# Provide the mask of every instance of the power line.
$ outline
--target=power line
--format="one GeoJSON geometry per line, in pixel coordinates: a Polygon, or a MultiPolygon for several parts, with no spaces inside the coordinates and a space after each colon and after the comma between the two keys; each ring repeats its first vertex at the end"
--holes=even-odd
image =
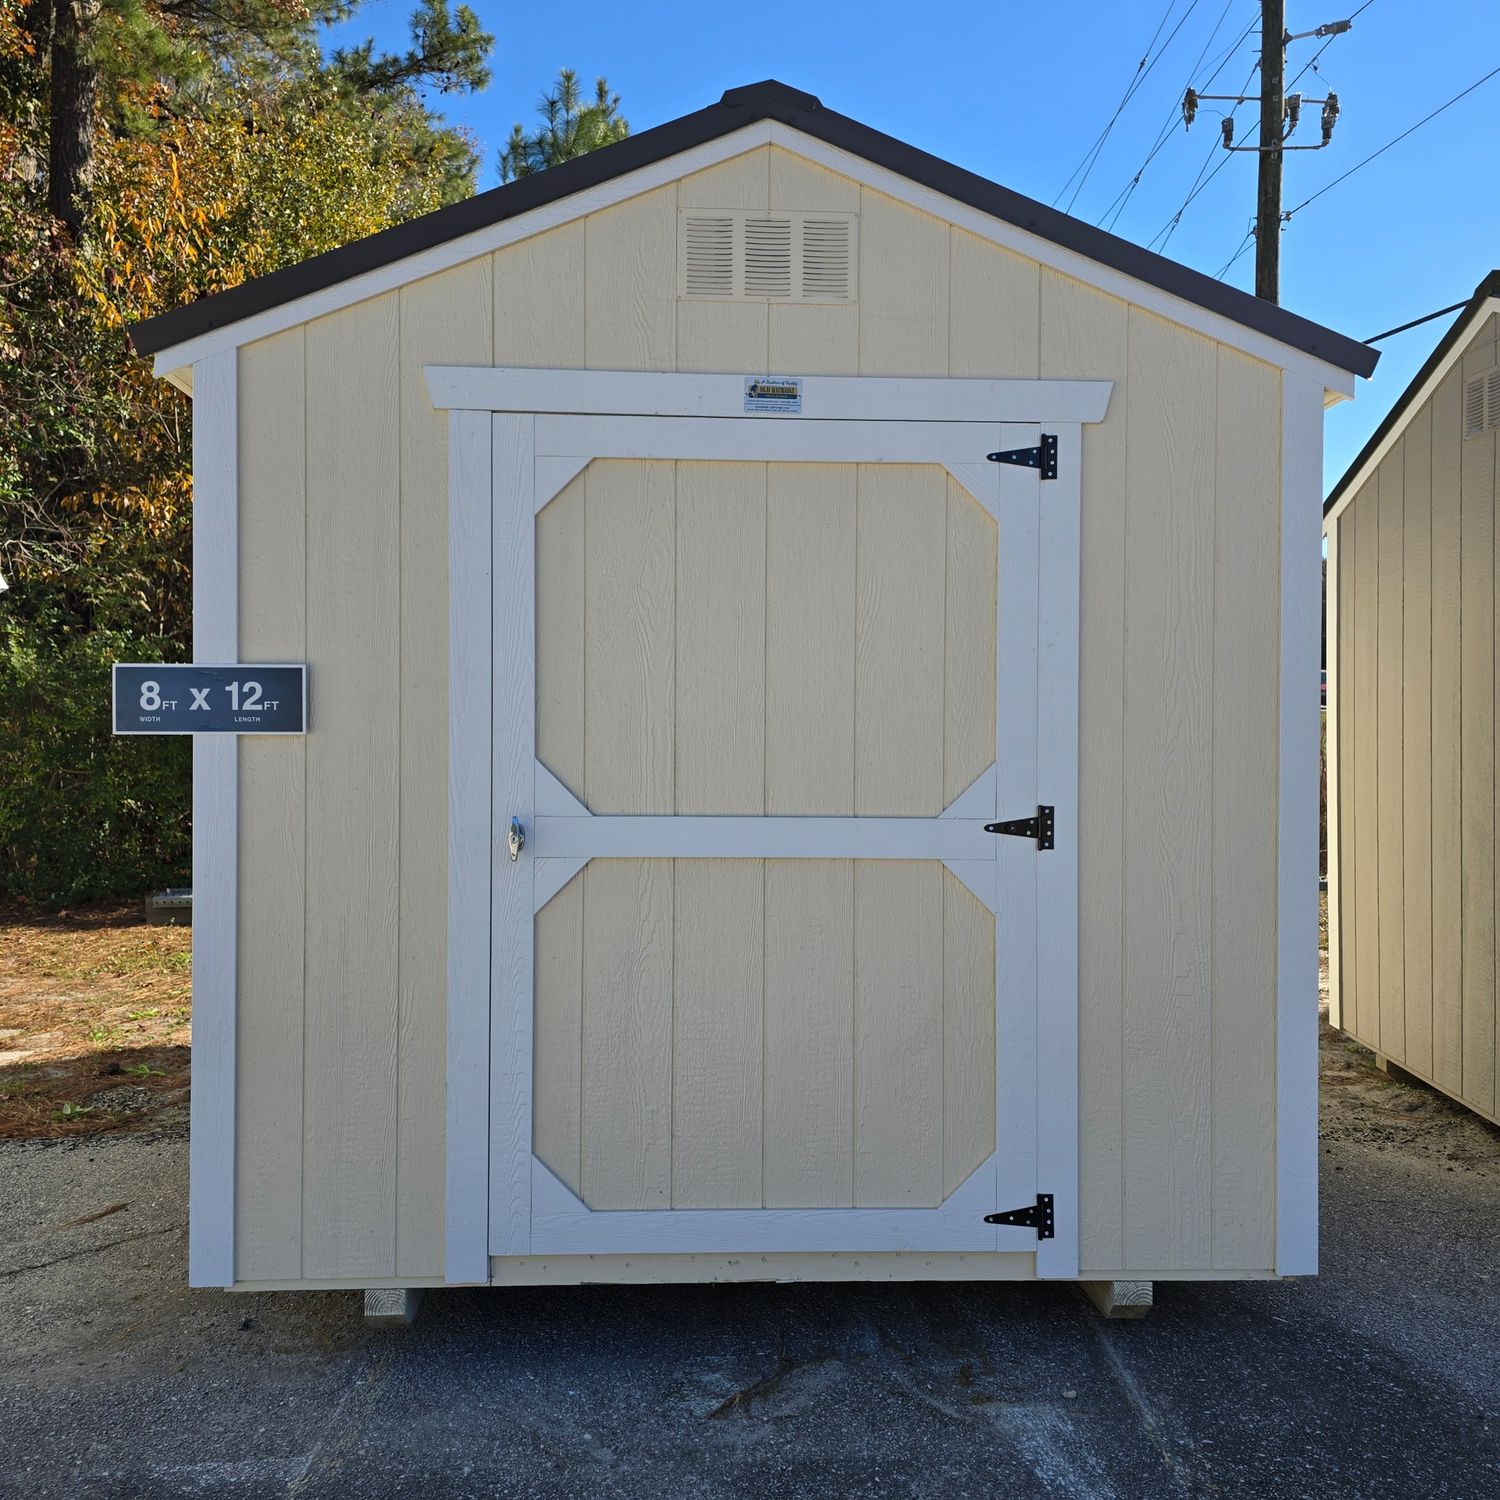
{"type": "MultiPolygon", "coordinates": [[[[1064,212],[1070,213],[1097,162],[1118,118],[1175,38],[1201,0],[1190,0],[1190,4],[1154,56],[1143,57],[1121,101],[1095,144],[1080,165],[1084,169],[1064,212]]],[[[1152,38],[1154,44],[1178,0],[1170,0],[1169,7],[1152,38]]],[[[1062,191],[1066,191],[1069,183],[1065,183],[1062,191]]]]}
{"type": "Polygon", "coordinates": [[[1466,300],[1438,310],[1363,340],[1367,344],[1373,344],[1426,323],[1444,315],[1461,309],[1467,306],[1470,299],[1466,300]]]}
{"type": "MultiPolygon", "coordinates": [[[[1144,173],[1169,138],[1179,114],[1179,107],[1175,102],[1170,109],[1153,145],[1126,185],[1095,222],[1102,227],[1106,218],[1110,220],[1108,229],[1112,231],[1144,173]]],[[[1225,5],[1188,73],[1189,80],[1196,74],[1235,1],[1227,0],[1225,5]]],[[[1255,22],[1252,20],[1224,55],[1204,87],[1208,86],[1248,35],[1255,22]]]]}
{"type": "Polygon", "coordinates": [[[1282,223],[1288,222],[1291,217],[1422,127],[1500,73],[1500,66],[1488,73],[1383,146],[1314,193],[1297,206],[1283,214],[1282,223]]]}
{"type": "MultiPolygon", "coordinates": [[[[1160,238],[1163,251],[1187,209],[1200,193],[1205,190],[1231,158],[1226,151],[1212,173],[1207,170],[1218,146],[1218,142],[1213,142],[1185,199],[1175,214],[1148,242],[1147,249],[1152,248],[1160,238]]],[[[1239,93],[1244,94],[1259,65],[1258,60],[1252,67],[1239,93]]],[[[1240,106],[1236,104],[1229,112],[1232,117],[1240,106]]]]}

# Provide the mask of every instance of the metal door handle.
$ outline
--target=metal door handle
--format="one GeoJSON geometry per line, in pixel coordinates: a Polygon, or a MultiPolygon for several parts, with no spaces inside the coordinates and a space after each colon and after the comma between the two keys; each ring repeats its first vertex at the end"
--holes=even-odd
{"type": "Polygon", "coordinates": [[[525,842],[525,831],[523,826],[517,818],[513,817],[510,824],[508,839],[509,855],[512,862],[517,861],[525,842]]]}

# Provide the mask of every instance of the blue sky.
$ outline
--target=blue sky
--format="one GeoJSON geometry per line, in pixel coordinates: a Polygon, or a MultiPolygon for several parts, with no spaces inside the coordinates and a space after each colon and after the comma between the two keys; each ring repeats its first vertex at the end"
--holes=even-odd
{"type": "MultiPolygon", "coordinates": [[[[1110,119],[1165,13],[1157,47],[1183,23],[1119,117],[1072,210],[1092,222],[1106,214],[1170,119],[1177,121],[1114,225],[1117,234],[1147,244],[1171,222],[1201,169],[1219,168],[1218,119],[1204,112],[1188,133],[1173,112],[1187,82],[1202,83],[1248,26],[1211,90],[1236,94],[1248,85],[1258,46],[1258,0],[1191,0],[997,0],[917,7],[883,0],[803,6],[570,3],[535,9],[477,0],[473,7],[496,37],[492,83],[484,95],[433,101],[450,119],[471,129],[483,151],[482,187],[497,182],[496,153],[516,120],[532,125],[535,101],[561,66],[608,79],[634,129],[644,129],[715,101],[725,88],[773,76],[820,96],[826,105],[1049,203],[1110,119]]],[[[1292,218],[1283,235],[1282,303],[1360,339],[1464,298],[1500,259],[1499,76],[1292,218]]],[[[1343,110],[1331,147],[1288,156],[1284,203],[1294,206],[1500,63],[1500,6],[1492,0],[1371,0],[1348,34],[1334,39],[1298,86],[1311,97],[1335,89],[1343,110]]],[[[1165,253],[1214,275],[1242,244],[1255,202],[1255,157],[1235,155],[1183,214],[1165,253]]],[[[1328,416],[1326,474],[1339,475],[1447,327],[1444,319],[1385,342],[1377,376],[1328,416]]],[[[406,46],[407,0],[368,0],[341,35],[406,46]]],[[[1362,0],[1287,0],[1288,28],[1295,33],[1352,14],[1362,0]]],[[[1253,282],[1253,250],[1245,250],[1225,278],[1245,288],[1253,282]]],[[[1323,43],[1310,38],[1290,46],[1289,79],[1323,43]]],[[[1239,111],[1237,139],[1253,139],[1253,104],[1239,111]]],[[[1315,108],[1298,136],[1317,140],[1315,108]]]]}

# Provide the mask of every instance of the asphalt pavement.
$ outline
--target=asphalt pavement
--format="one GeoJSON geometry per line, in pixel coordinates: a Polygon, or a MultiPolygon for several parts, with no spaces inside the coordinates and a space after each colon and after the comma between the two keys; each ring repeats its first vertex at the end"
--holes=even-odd
{"type": "Polygon", "coordinates": [[[186,1141],[178,1134],[0,1147],[0,1495],[34,1497],[280,1496],[545,1497],[1076,1497],[1081,1500],[1194,1497],[1493,1500],[1500,1495],[1500,1133],[1434,1095],[1385,1081],[1348,1059],[1357,1087],[1324,1099],[1322,1275],[1287,1283],[1158,1283],[1154,1310],[1144,1322],[1105,1322],[1071,1286],[946,1284],[659,1287],[429,1292],[413,1330],[367,1329],[356,1293],[232,1295],[185,1288],[186,1141]]]}

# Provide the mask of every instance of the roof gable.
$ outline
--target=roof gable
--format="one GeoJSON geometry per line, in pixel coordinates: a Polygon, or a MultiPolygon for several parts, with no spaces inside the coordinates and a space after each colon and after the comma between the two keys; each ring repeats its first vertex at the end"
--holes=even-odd
{"type": "MultiPolygon", "coordinates": [[[[132,344],[142,354],[154,354],[389,267],[612,182],[766,122],[777,123],[1026,234],[1340,370],[1368,377],[1379,355],[1368,346],[1046,206],[823,107],[817,98],[772,81],[726,92],[719,103],[532,176],[509,183],[417,219],[136,324],[131,331],[132,344]]],[[[413,279],[432,268],[416,266],[413,279]]]]}
{"type": "Polygon", "coordinates": [[[1325,519],[1355,495],[1384,453],[1399,439],[1408,422],[1431,395],[1486,323],[1490,313],[1500,310],[1500,268],[1487,274],[1432,352],[1330,492],[1324,506],[1325,519]]]}

